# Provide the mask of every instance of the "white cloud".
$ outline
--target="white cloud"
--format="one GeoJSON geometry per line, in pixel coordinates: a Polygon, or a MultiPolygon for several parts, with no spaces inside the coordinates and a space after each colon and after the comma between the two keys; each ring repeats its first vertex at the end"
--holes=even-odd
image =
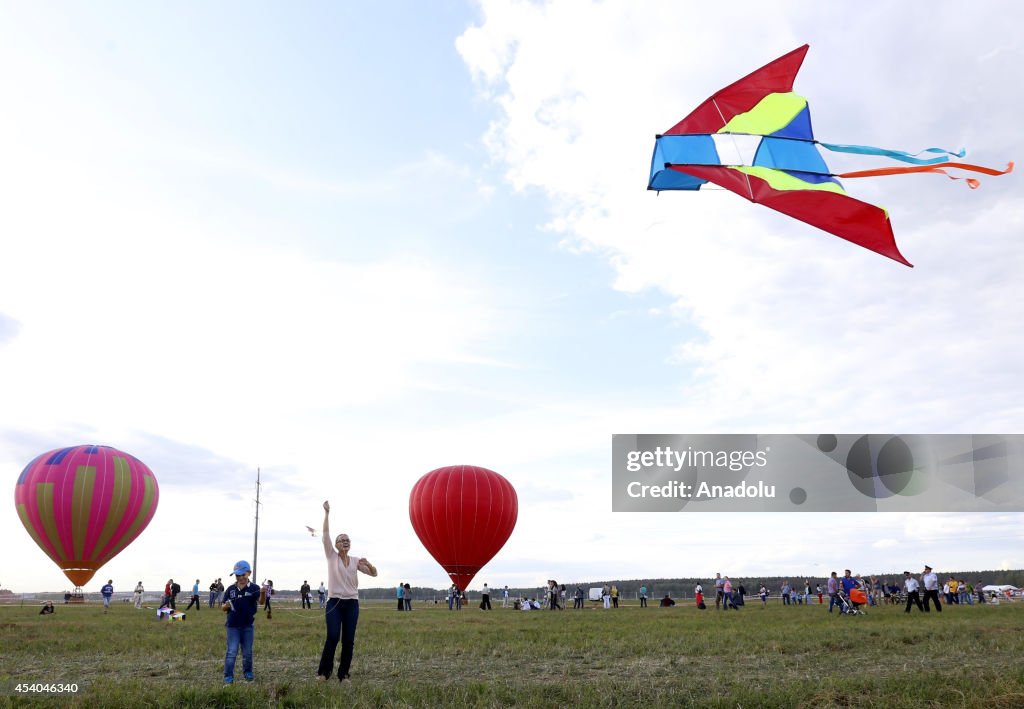
{"type": "MultiPolygon", "coordinates": [[[[705,337],[679,343],[677,358],[701,374],[697,401],[706,416],[725,425],[742,417],[761,427],[939,431],[1008,430],[1022,394],[1018,366],[1008,358],[1024,344],[1016,324],[1024,314],[1014,274],[1024,265],[1024,252],[1016,236],[1024,208],[996,179],[986,181],[989,197],[931,177],[893,178],[916,182],[889,197],[899,242],[919,267],[910,272],[832,237],[723,192],[654,195],[643,190],[654,131],[667,128],[716,89],[802,42],[795,12],[756,12],[757,22],[695,23],[689,6],[624,2],[535,4],[483,2],[484,23],[466,33],[458,45],[473,73],[493,95],[501,116],[493,125],[488,140],[516,187],[543,189],[554,202],[550,226],[584,249],[606,255],[618,274],[615,286],[630,293],[655,288],[675,303],[676,316],[699,326],[705,337]],[[920,194],[958,204],[956,211],[905,217],[920,194]]],[[[877,60],[846,65],[854,46],[832,46],[819,28],[810,33],[812,48],[796,88],[824,107],[837,88],[814,100],[827,77],[853,77],[841,91],[874,102],[876,116],[908,87],[878,81],[885,35],[870,53],[877,60]]],[[[969,110],[938,90],[944,83],[934,80],[920,94],[919,114],[943,117],[955,142],[963,130],[1005,105],[1019,106],[1020,92],[1000,81],[969,110]]],[[[978,15],[938,12],[940,21],[955,22],[963,51],[991,46],[991,16],[979,9],[978,15]]],[[[803,29],[818,19],[835,27],[862,9],[841,13],[807,6],[803,29]]],[[[851,182],[847,189],[882,199],[892,183],[851,182]]],[[[927,54],[902,49],[900,65],[919,60],[921,71],[936,72],[927,54]]],[[[861,137],[884,143],[891,118],[861,137]]],[[[1023,143],[1016,137],[998,146],[1010,154],[1023,143]]],[[[1001,70],[1020,73],[1016,63],[1006,63],[1001,70]]],[[[844,119],[832,132],[855,125],[844,119]]]]}

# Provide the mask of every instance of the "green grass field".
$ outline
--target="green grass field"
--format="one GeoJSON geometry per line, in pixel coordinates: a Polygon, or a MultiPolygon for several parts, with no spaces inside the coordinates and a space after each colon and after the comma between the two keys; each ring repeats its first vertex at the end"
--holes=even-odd
{"type": "Polygon", "coordinates": [[[699,611],[691,606],[641,609],[632,604],[616,610],[518,612],[498,609],[486,614],[471,606],[458,613],[433,605],[402,614],[387,605],[363,602],[351,681],[322,683],[314,680],[325,628],[320,612],[279,607],[270,621],[258,614],[255,638],[255,683],[222,687],[224,645],[223,614],[205,609],[182,622],[156,621],[154,612],[119,605],[106,615],[98,605],[59,606],[54,616],[38,616],[36,606],[0,607],[0,704],[103,707],[414,706],[542,706],[859,707],[982,707],[996,709],[1024,707],[1024,603],[950,608],[941,614],[905,614],[897,607],[872,608],[865,617],[828,616],[823,605],[760,608],[759,602],[736,612],[699,611]],[[27,697],[13,690],[16,683],[78,683],[77,695],[27,697]]]}

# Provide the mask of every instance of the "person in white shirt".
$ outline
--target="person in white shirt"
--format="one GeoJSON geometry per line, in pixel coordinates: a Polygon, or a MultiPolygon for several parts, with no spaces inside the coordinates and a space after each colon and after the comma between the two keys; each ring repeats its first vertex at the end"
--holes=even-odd
{"type": "Polygon", "coordinates": [[[917,580],[913,578],[909,571],[905,571],[904,589],[907,595],[907,600],[905,612],[910,614],[912,604],[916,604],[920,611],[924,611],[924,607],[920,599],[919,592],[919,585],[917,580]]]}
{"type": "Polygon", "coordinates": [[[923,604],[925,613],[930,611],[929,600],[933,600],[937,612],[941,612],[942,608],[939,598],[939,588],[937,575],[932,570],[931,566],[925,565],[923,573],[921,577],[921,582],[924,587],[925,593],[923,604]]]}
{"type": "Polygon", "coordinates": [[[340,682],[348,677],[354,648],[354,641],[359,612],[358,595],[358,571],[373,577],[378,575],[377,568],[366,559],[348,554],[351,544],[348,534],[338,534],[332,545],[329,529],[329,501],[322,503],[325,513],[322,539],[326,557],[329,597],[325,613],[327,634],[317,674],[319,680],[327,680],[332,676],[335,651],[340,639],[342,648],[337,675],[340,682]]]}

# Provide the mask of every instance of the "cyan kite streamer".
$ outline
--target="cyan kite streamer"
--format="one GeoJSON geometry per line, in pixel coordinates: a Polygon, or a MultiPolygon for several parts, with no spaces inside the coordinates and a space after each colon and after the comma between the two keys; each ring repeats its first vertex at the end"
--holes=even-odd
{"type": "Polygon", "coordinates": [[[950,161],[948,156],[963,158],[967,152],[963,149],[955,152],[939,148],[929,148],[912,154],[907,152],[867,146],[836,144],[818,142],[821,146],[831,151],[857,154],[883,156],[888,157],[904,162],[917,165],[932,165],[950,161]],[[944,157],[928,158],[917,158],[922,153],[939,153],[944,157]]]}

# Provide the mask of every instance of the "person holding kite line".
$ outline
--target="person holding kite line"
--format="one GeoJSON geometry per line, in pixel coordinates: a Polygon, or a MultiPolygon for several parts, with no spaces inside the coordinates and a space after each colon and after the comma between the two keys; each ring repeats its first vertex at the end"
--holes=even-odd
{"type": "Polygon", "coordinates": [[[227,590],[222,608],[226,615],[226,651],[224,667],[224,683],[229,685],[234,683],[234,672],[237,656],[241,652],[243,659],[243,672],[246,681],[254,681],[253,663],[254,620],[258,604],[259,586],[250,581],[252,569],[247,561],[241,560],[235,563],[232,574],[237,580],[227,590]]]}
{"type": "Polygon", "coordinates": [[[333,672],[334,655],[340,638],[342,649],[337,674],[340,682],[348,677],[353,654],[354,642],[359,611],[358,596],[358,571],[373,577],[379,575],[376,567],[364,558],[349,555],[351,542],[347,534],[339,534],[332,542],[329,530],[329,501],[324,501],[323,506],[325,513],[322,539],[327,560],[328,598],[325,614],[327,634],[318,669],[318,679],[324,681],[329,680],[333,672]]]}

